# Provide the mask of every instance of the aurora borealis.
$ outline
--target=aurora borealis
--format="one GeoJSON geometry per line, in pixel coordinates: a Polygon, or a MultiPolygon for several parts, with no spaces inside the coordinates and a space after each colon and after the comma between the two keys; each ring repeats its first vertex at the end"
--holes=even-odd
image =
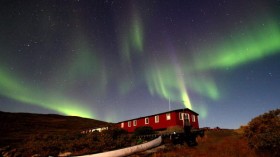
{"type": "Polygon", "coordinates": [[[280,2],[276,0],[237,1],[219,0],[209,1],[197,0],[151,1],[147,0],[135,1],[98,0],[38,1],[33,0],[23,1],[14,0],[0,2],[0,49],[0,110],[11,112],[22,112],[53,113],[85,117],[114,122],[167,111],[170,103],[172,110],[187,107],[199,113],[200,126],[236,128],[247,123],[251,118],[280,106],[280,2]]]}

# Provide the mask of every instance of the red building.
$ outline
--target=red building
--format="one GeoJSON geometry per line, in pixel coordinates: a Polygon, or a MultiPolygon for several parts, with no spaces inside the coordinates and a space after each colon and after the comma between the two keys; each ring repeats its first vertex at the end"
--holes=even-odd
{"type": "Polygon", "coordinates": [[[129,132],[134,132],[134,131],[137,127],[146,126],[150,126],[155,130],[163,130],[173,126],[183,126],[184,124],[184,118],[188,120],[194,129],[199,129],[198,117],[198,113],[195,112],[187,108],[183,108],[185,109],[179,109],[171,111],[156,114],[147,116],[119,122],[118,125],[129,132]]]}

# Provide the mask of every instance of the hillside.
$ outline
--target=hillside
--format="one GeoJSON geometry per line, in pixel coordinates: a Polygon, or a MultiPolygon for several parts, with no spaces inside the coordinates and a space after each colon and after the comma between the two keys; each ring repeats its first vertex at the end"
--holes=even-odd
{"type": "Polygon", "coordinates": [[[79,132],[83,130],[98,127],[107,126],[109,123],[102,121],[97,120],[78,117],[72,116],[64,116],[52,114],[41,114],[21,113],[17,113],[1,112],[0,110],[0,147],[8,145],[15,145],[22,142],[23,140],[27,138],[31,135],[40,134],[63,134],[69,132],[79,132]]]}

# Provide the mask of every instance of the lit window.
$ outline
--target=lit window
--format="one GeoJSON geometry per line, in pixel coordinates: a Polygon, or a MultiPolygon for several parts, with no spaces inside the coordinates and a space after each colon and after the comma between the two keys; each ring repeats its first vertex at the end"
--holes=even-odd
{"type": "Polygon", "coordinates": [[[166,120],[170,120],[171,118],[171,117],[170,113],[166,113],[166,120]]]}
{"type": "Polygon", "coordinates": [[[134,120],[133,122],[133,126],[136,126],[137,124],[137,120],[134,120]]]}
{"type": "Polygon", "coordinates": [[[155,117],[155,123],[158,123],[159,121],[159,116],[157,114],[155,117]]]}
{"type": "Polygon", "coordinates": [[[128,121],[128,127],[131,127],[131,121],[128,121]]]}
{"type": "Polygon", "coordinates": [[[124,123],[122,122],[121,124],[121,128],[124,128],[124,123]]]}
{"type": "Polygon", "coordinates": [[[196,120],[196,119],[195,115],[192,115],[192,122],[195,122],[196,120]]]}
{"type": "Polygon", "coordinates": [[[145,118],[145,124],[149,124],[149,118],[145,118]]]}

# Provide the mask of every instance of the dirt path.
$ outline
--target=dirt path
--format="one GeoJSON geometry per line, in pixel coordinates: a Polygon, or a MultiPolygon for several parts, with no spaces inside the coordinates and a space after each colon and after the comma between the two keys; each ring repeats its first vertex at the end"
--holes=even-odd
{"type": "Polygon", "coordinates": [[[223,157],[238,157],[242,156],[251,157],[258,157],[253,151],[249,149],[246,139],[244,138],[233,130],[221,130],[217,131],[207,131],[204,138],[197,138],[198,146],[192,147],[187,146],[186,144],[182,145],[174,145],[170,143],[167,143],[158,147],[130,156],[131,157],[181,157],[179,156],[188,157],[218,157],[216,156],[223,157]]]}

